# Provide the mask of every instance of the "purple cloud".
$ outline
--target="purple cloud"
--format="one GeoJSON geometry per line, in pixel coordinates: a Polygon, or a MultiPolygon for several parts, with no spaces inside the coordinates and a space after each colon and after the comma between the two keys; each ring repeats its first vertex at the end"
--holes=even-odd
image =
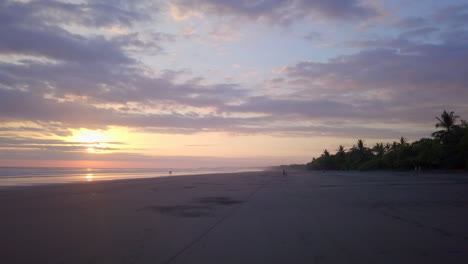
{"type": "MultiPolygon", "coordinates": [[[[153,47],[157,52],[162,50],[161,42],[170,43],[178,40],[177,36],[164,33],[156,33],[143,36],[138,32],[111,36],[71,33],[66,26],[78,24],[91,29],[110,26],[135,27],[137,23],[150,15],[141,7],[149,3],[142,1],[137,7],[126,1],[102,1],[91,4],[67,4],[51,1],[20,3],[7,2],[0,4],[0,27],[4,35],[0,45],[0,55],[27,55],[31,57],[17,62],[0,61],[0,122],[14,121],[38,124],[42,129],[23,127],[2,127],[0,131],[7,133],[22,131],[67,135],[69,128],[105,128],[109,126],[125,126],[158,133],[192,133],[218,131],[247,134],[256,133],[295,136],[299,135],[388,137],[411,136],[421,132],[401,132],[398,128],[392,129],[369,127],[370,122],[400,124],[408,122],[420,125],[433,122],[433,117],[443,109],[453,109],[462,116],[467,116],[468,110],[464,99],[468,97],[468,36],[467,31],[459,27],[448,30],[420,18],[404,19],[395,25],[398,29],[396,38],[367,38],[345,43],[360,51],[335,57],[327,61],[301,61],[285,67],[282,73],[261,83],[281,88],[285,92],[282,96],[249,90],[239,83],[210,82],[201,76],[191,76],[193,81],[183,81],[182,75],[191,73],[191,69],[177,70],[169,69],[159,74],[150,71],[131,51],[153,47]]],[[[355,0],[316,1],[286,0],[248,2],[244,1],[181,0],[171,2],[184,10],[193,10],[213,15],[288,23],[299,18],[320,16],[331,19],[360,20],[378,15],[378,11],[355,0]]],[[[445,23],[462,23],[465,11],[445,9],[436,14],[445,23]]],[[[50,142],[48,152],[74,150],[73,146],[55,147],[56,143],[50,142]]],[[[309,39],[321,39],[320,32],[308,34],[309,39]]],[[[1,141],[0,146],[10,146],[17,143],[1,141]]],[[[23,142],[22,146],[34,145],[23,142]]]]}
{"type": "Polygon", "coordinates": [[[409,29],[423,27],[428,25],[429,23],[430,22],[426,19],[421,17],[407,17],[409,18],[404,18],[399,20],[395,23],[395,27],[396,26],[403,29],[409,29]]]}
{"type": "MultiPolygon", "coordinates": [[[[66,4],[51,1],[46,1],[42,2],[18,3],[5,2],[0,5],[0,17],[3,17],[0,29],[3,33],[3,37],[0,43],[0,54],[25,55],[44,57],[61,61],[95,63],[131,63],[135,61],[123,53],[122,46],[116,42],[110,41],[101,36],[89,37],[71,33],[59,26],[55,21],[70,21],[75,17],[70,14],[80,10],[80,12],[94,18],[98,19],[99,15],[92,12],[97,7],[66,4]],[[55,16],[61,16],[56,19],[55,16]]],[[[104,25],[108,25],[119,20],[110,19],[111,21],[101,21],[100,24],[104,25]]],[[[109,12],[105,17],[109,18],[113,17],[113,12],[109,12]]],[[[80,15],[74,15],[77,17],[84,17],[80,15]]]]}
{"type": "Polygon", "coordinates": [[[431,93],[420,93],[420,99],[429,99],[438,101],[442,98],[459,101],[460,95],[466,95],[466,88],[468,84],[468,76],[466,70],[468,66],[466,59],[468,55],[467,46],[459,41],[455,43],[449,42],[441,44],[415,44],[408,42],[387,42],[389,48],[378,48],[362,51],[353,55],[343,56],[333,59],[326,63],[308,62],[302,62],[286,69],[286,74],[292,78],[309,80],[312,88],[338,90],[342,92],[361,93],[374,90],[385,89],[396,91],[400,94],[411,91],[421,91],[430,89],[431,93]],[[326,85],[312,85],[316,79],[327,79],[326,85]],[[447,89],[453,90],[447,94],[447,89]]]}
{"type": "Polygon", "coordinates": [[[276,23],[289,23],[302,17],[311,16],[316,16],[334,19],[364,19],[378,15],[378,11],[370,7],[363,5],[360,1],[354,0],[315,0],[311,1],[301,0],[281,0],[259,1],[230,1],[208,0],[176,0],[171,2],[176,5],[181,12],[192,11],[197,11],[210,14],[217,16],[227,16],[246,17],[255,20],[263,20],[276,23]]]}
{"type": "Polygon", "coordinates": [[[465,27],[468,23],[468,4],[460,4],[458,5],[454,5],[442,8],[435,13],[434,17],[438,22],[447,23],[449,26],[454,27],[465,27]]]}

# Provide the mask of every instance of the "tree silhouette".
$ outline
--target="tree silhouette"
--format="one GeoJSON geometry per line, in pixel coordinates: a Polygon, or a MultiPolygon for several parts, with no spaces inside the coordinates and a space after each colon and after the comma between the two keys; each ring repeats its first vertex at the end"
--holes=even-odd
{"type": "Polygon", "coordinates": [[[375,153],[377,157],[381,157],[383,156],[385,152],[385,148],[383,143],[376,143],[376,144],[372,149],[373,152],[375,153]]]}
{"type": "Polygon", "coordinates": [[[337,155],[344,156],[345,152],[345,150],[343,146],[341,145],[340,145],[337,151],[337,155]]]}
{"type": "Polygon", "coordinates": [[[357,145],[357,149],[360,153],[364,153],[365,149],[364,145],[364,141],[362,139],[358,139],[357,145]]]}
{"type": "Polygon", "coordinates": [[[452,110],[450,113],[445,110],[444,110],[440,117],[435,117],[438,121],[435,126],[437,128],[442,128],[444,129],[432,133],[432,136],[444,143],[446,142],[446,138],[451,135],[456,128],[457,127],[456,122],[456,121],[459,117],[457,114],[456,116],[452,110]]]}
{"type": "Polygon", "coordinates": [[[407,145],[408,140],[406,138],[402,137],[400,139],[400,145],[403,146],[407,145]]]}
{"type": "Polygon", "coordinates": [[[364,140],[359,139],[355,145],[347,151],[340,145],[335,154],[331,154],[328,150],[324,150],[323,154],[318,158],[313,158],[311,162],[307,163],[306,167],[310,169],[317,169],[326,170],[330,169],[339,170],[375,170],[388,169],[392,170],[431,169],[468,169],[468,122],[462,119],[458,125],[457,120],[460,117],[451,112],[444,110],[440,117],[435,117],[438,121],[436,127],[442,129],[433,133],[434,138],[424,138],[410,143],[406,138],[402,137],[397,141],[390,143],[377,143],[371,149],[365,146],[364,140]]]}

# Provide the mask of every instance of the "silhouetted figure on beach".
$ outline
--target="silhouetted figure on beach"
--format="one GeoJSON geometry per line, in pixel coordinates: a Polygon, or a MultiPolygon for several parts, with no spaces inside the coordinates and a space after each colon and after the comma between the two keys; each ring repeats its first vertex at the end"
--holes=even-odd
{"type": "Polygon", "coordinates": [[[285,177],[287,176],[287,173],[285,169],[283,169],[282,173],[284,178],[285,177]]]}
{"type": "Polygon", "coordinates": [[[172,171],[169,171],[169,175],[172,175],[172,171]]]}

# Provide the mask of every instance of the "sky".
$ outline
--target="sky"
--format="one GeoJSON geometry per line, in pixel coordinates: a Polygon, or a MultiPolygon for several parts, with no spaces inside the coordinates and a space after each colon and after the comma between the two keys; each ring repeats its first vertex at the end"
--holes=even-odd
{"type": "Polygon", "coordinates": [[[307,162],[327,149],[333,154],[340,144],[349,149],[361,138],[369,147],[378,142],[393,142],[403,136],[411,141],[430,136],[435,129],[436,118],[444,109],[454,111],[464,119],[468,119],[468,2],[452,0],[424,0],[414,1],[392,0],[265,0],[240,1],[217,0],[135,0],[17,1],[0,1],[0,166],[97,167],[143,167],[166,168],[244,166],[264,166],[307,162]]]}

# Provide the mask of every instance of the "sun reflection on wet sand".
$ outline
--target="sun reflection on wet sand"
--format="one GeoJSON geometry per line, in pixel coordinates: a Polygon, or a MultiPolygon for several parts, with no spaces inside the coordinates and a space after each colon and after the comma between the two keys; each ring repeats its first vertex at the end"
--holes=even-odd
{"type": "Polygon", "coordinates": [[[94,177],[92,173],[88,173],[86,176],[87,181],[93,181],[93,177],[94,177]]]}

